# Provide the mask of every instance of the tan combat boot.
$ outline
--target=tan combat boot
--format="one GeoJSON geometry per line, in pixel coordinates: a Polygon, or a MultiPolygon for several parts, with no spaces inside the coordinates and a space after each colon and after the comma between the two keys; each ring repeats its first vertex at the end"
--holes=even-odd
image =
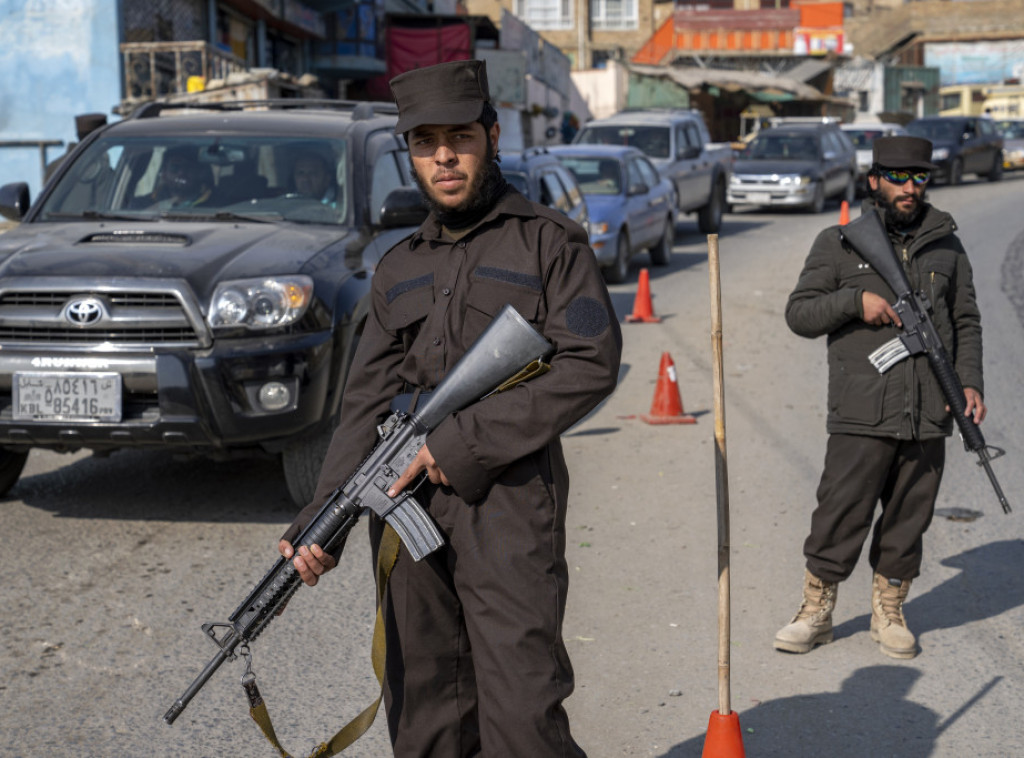
{"type": "Polygon", "coordinates": [[[870,634],[872,639],[880,644],[881,651],[886,655],[895,658],[908,659],[916,656],[917,650],[915,637],[907,627],[902,608],[910,589],[911,580],[888,579],[876,572],[873,577],[872,602],[872,613],[870,625],[870,634]]]}
{"type": "Polygon", "coordinates": [[[835,607],[838,584],[821,580],[806,569],[803,593],[803,601],[797,614],[789,624],[777,632],[774,641],[774,649],[796,653],[807,653],[817,645],[829,643],[833,640],[832,613],[835,607]]]}

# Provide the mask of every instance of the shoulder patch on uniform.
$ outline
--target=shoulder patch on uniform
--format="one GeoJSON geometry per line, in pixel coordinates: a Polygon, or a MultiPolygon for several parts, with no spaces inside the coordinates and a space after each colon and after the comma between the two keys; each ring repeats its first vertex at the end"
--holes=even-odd
{"type": "Polygon", "coordinates": [[[429,273],[419,277],[401,282],[388,289],[385,294],[387,303],[390,304],[399,296],[413,290],[426,286],[431,286],[433,282],[433,273],[429,273]]]}
{"type": "Polygon", "coordinates": [[[598,336],[609,326],[610,318],[606,306],[598,300],[590,297],[581,296],[574,299],[569,305],[566,311],[566,317],[567,325],[570,331],[580,337],[592,338],[598,336]]]}

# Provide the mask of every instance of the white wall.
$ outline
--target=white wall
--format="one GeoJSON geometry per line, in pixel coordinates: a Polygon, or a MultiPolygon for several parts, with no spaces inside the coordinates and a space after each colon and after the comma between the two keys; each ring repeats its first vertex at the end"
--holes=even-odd
{"type": "MultiPolygon", "coordinates": [[[[120,102],[121,86],[117,0],[0,0],[0,70],[5,74],[0,80],[0,142],[14,140],[61,140],[67,145],[77,140],[73,118],[79,113],[104,112],[111,121],[117,119],[110,111],[120,102]]],[[[28,181],[34,201],[42,186],[42,170],[38,147],[0,148],[0,185],[16,181],[28,181]]],[[[63,146],[47,149],[47,160],[52,161],[64,153],[63,146]]]]}
{"type": "Polygon", "coordinates": [[[580,110],[588,111],[588,118],[580,117],[581,124],[590,119],[604,118],[620,111],[625,106],[628,83],[628,72],[626,68],[612,61],[608,61],[605,69],[593,69],[581,71],[573,71],[571,75],[585,107],[580,106],[580,110]]]}

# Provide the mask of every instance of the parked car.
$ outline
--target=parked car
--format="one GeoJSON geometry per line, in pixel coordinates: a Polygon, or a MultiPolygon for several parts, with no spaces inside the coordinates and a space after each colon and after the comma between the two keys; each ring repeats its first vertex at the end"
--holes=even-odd
{"type": "Polygon", "coordinates": [[[721,228],[726,192],[732,167],[732,147],[727,143],[712,143],[702,115],[695,109],[624,111],[607,118],[592,121],[585,125],[573,140],[573,144],[587,144],[626,145],[638,148],[648,157],[661,175],[672,182],[675,190],[678,210],[685,213],[697,213],[699,230],[704,234],[717,233],[721,228]]]}
{"type": "Polygon", "coordinates": [[[529,199],[560,211],[590,232],[590,219],[587,204],[577,180],[546,147],[532,147],[519,152],[502,152],[500,167],[505,179],[529,199]]]}
{"type": "Polygon", "coordinates": [[[728,194],[729,205],[748,204],[775,207],[803,207],[815,213],[823,212],[827,198],[836,197],[851,202],[855,199],[858,168],[855,147],[835,122],[796,124],[761,129],[736,161],[728,194]]]}
{"type": "Polygon", "coordinates": [[[635,255],[647,249],[653,265],[666,265],[669,261],[674,242],[676,198],[672,183],[660,176],[653,165],[640,150],[632,147],[596,145],[570,145],[549,149],[579,181],[590,215],[590,242],[607,283],[621,283],[627,278],[630,260],[635,255]]]}
{"type": "Polygon", "coordinates": [[[1003,138],[990,118],[977,116],[930,116],[913,120],[906,127],[909,134],[928,139],[933,143],[932,162],[939,167],[933,173],[933,181],[955,185],[960,184],[964,174],[971,173],[986,177],[990,181],[1001,180],[1003,172],[1003,138]]]}
{"type": "Polygon", "coordinates": [[[906,135],[906,129],[898,123],[857,123],[841,124],[840,127],[853,144],[856,150],[858,168],[857,185],[857,193],[862,194],[867,194],[867,174],[873,162],[873,144],[875,139],[882,137],[906,135]]]}
{"type": "Polygon", "coordinates": [[[16,483],[31,447],[63,452],[148,447],[196,456],[270,455],[280,462],[288,491],[297,505],[310,501],[325,450],[336,425],[341,394],[367,311],[371,274],[381,255],[426,217],[419,193],[411,184],[403,142],[395,136],[396,109],[381,103],[303,106],[290,99],[286,109],[271,101],[258,111],[235,104],[176,106],[154,103],[87,136],[68,157],[31,207],[26,183],[0,187],[0,213],[21,223],[0,239],[0,494],[16,483]],[[328,170],[314,190],[295,180],[300,164],[328,170]]]}
{"type": "Polygon", "coordinates": [[[995,121],[997,130],[1001,133],[1004,141],[1003,150],[1003,170],[1018,170],[1024,168],[1024,120],[1011,120],[995,121]]]}

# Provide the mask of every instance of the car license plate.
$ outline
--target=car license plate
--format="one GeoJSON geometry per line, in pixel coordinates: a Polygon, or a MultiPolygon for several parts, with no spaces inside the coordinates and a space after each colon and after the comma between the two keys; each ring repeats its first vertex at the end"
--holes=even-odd
{"type": "Polygon", "coordinates": [[[767,192],[750,192],[747,197],[748,201],[753,204],[770,204],[771,200],[771,194],[767,192]]]}
{"type": "Polygon", "coordinates": [[[16,372],[13,376],[13,419],[18,420],[108,421],[116,422],[121,420],[122,410],[121,404],[122,396],[121,376],[115,373],[57,372],[16,372]]]}

